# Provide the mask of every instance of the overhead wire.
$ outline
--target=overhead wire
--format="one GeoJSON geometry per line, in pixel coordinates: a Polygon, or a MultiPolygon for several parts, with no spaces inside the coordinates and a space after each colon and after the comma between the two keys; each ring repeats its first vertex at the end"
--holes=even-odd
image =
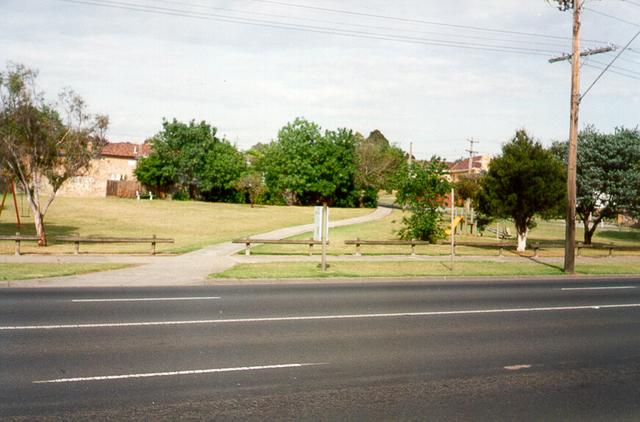
{"type": "Polygon", "coordinates": [[[250,18],[242,18],[211,13],[195,12],[187,10],[153,6],[137,3],[108,0],[57,0],[62,2],[97,6],[157,14],[226,22],[248,25],[281,29],[334,35],[358,38],[392,41],[415,44],[476,50],[545,56],[555,53],[556,51],[543,49],[502,45],[433,39],[353,30],[331,27],[324,27],[250,18]]]}
{"type": "MultiPolygon", "coordinates": [[[[347,25],[351,27],[355,27],[387,31],[413,33],[417,34],[443,36],[457,38],[504,42],[518,43],[523,41],[523,40],[488,37],[475,34],[471,35],[453,32],[440,32],[385,26],[364,24],[352,22],[339,22],[313,18],[297,16],[286,16],[279,14],[255,11],[250,11],[220,7],[196,3],[171,0],[154,0],[157,2],[167,4],[184,6],[208,10],[216,10],[239,14],[264,16],[269,17],[327,24],[340,25],[347,25]]],[[[526,42],[531,45],[544,45],[556,47],[565,47],[569,44],[571,39],[568,37],[563,40],[567,43],[562,43],[558,40],[541,41],[527,40],[526,42]]]]}
{"type": "MultiPolygon", "coordinates": [[[[253,2],[266,3],[289,7],[314,10],[333,13],[380,19],[385,19],[408,23],[412,23],[447,27],[461,29],[469,29],[478,31],[499,33],[506,34],[548,38],[553,39],[571,39],[570,37],[558,36],[545,34],[525,32],[483,27],[467,25],[454,24],[427,20],[384,15],[340,9],[306,5],[296,3],[292,3],[276,0],[252,0],[253,2]]],[[[583,39],[584,42],[589,42],[602,43],[602,41],[596,40],[583,39]]]]}

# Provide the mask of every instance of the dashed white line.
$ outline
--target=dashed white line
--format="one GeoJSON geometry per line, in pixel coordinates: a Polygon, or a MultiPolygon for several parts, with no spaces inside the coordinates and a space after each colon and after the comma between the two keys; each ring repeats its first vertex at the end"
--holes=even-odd
{"type": "Polygon", "coordinates": [[[112,298],[90,299],[74,299],[70,301],[76,303],[95,302],[123,302],[146,301],[177,301],[200,300],[213,300],[220,299],[220,297],[214,296],[210,296],[206,297],[166,297],[144,298],[112,298]]]}
{"type": "Polygon", "coordinates": [[[523,369],[527,369],[531,368],[532,365],[528,364],[518,364],[520,365],[516,365],[504,366],[504,369],[512,371],[515,371],[523,369]]]}
{"type": "Polygon", "coordinates": [[[33,381],[34,384],[59,383],[116,380],[138,378],[161,377],[170,376],[191,375],[217,373],[247,371],[263,370],[274,369],[297,368],[302,367],[324,365],[324,363],[292,363],[290,364],[281,364],[258,366],[235,367],[176,371],[166,372],[144,373],[85,377],[53,379],[33,381]]]}
{"type": "Polygon", "coordinates": [[[249,318],[192,320],[135,322],[109,323],[69,324],[20,326],[1,326],[0,331],[17,330],[77,329],[94,328],[110,328],[181,325],[210,324],[249,323],[321,320],[359,319],[380,318],[415,317],[492,314],[507,313],[555,312],[562,311],[594,310],[607,309],[636,308],[640,307],[640,303],[624,304],[593,305],[527,308],[517,308],[495,309],[440,311],[394,313],[364,314],[330,315],[297,316],[287,317],[271,317],[249,318]]]}
{"type": "Polygon", "coordinates": [[[562,288],[559,290],[566,291],[588,290],[605,290],[612,289],[610,290],[621,289],[634,289],[637,287],[635,286],[600,286],[598,287],[578,287],[566,288],[562,288]]]}

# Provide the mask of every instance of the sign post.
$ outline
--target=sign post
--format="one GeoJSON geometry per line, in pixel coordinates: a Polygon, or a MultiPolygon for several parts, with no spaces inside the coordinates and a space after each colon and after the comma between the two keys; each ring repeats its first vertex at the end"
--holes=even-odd
{"type": "Polygon", "coordinates": [[[314,210],[314,240],[323,242],[322,243],[321,271],[325,272],[327,267],[326,260],[326,250],[328,240],[329,212],[328,206],[325,202],[322,206],[316,206],[314,210]]]}

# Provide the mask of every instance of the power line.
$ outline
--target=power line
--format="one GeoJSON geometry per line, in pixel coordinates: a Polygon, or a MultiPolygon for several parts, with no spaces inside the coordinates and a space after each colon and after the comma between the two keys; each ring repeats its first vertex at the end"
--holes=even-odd
{"type": "Polygon", "coordinates": [[[619,21],[633,26],[640,27],[640,24],[609,14],[592,9],[587,7],[583,7],[583,9],[589,11],[593,13],[607,17],[611,19],[619,21]]]}
{"type": "MultiPolygon", "coordinates": [[[[640,77],[640,72],[629,69],[619,66],[611,65],[611,68],[622,72],[626,72],[630,74],[635,76],[640,77]]],[[[592,63],[603,66],[607,66],[609,64],[595,60],[590,60],[592,63]]]]}
{"type": "Polygon", "coordinates": [[[632,0],[619,0],[621,1],[628,4],[633,5],[637,7],[640,7],[640,3],[637,2],[632,0]]]}
{"type": "MultiPolygon", "coordinates": [[[[618,71],[609,69],[608,72],[614,74],[632,79],[636,80],[640,80],[640,77],[638,77],[631,75],[618,71]]],[[[599,70],[605,69],[601,66],[584,63],[583,66],[599,70]]]]}
{"type": "MultiPolygon", "coordinates": [[[[219,7],[194,3],[166,0],[155,0],[161,3],[184,6],[208,10],[215,10],[248,15],[256,15],[282,19],[287,19],[337,25],[348,25],[352,27],[366,28],[370,29],[401,32],[428,35],[444,36],[458,38],[462,38],[478,40],[506,42],[518,43],[524,40],[522,40],[480,36],[476,34],[472,35],[465,35],[465,34],[429,31],[376,25],[372,25],[350,22],[339,22],[313,18],[296,16],[287,16],[271,13],[235,9],[219,7]]],[[[533,45],[544,45],[558,47],[565,47],[565,45],[555,41],[540,41],[526,40],[527,43],[533,45]]]]}
{"type": "MultiPolygon", "coordinates": [[[[380,19],[385,19],[408,23],[413,23],[447,27],[461,29],[469,29],[478,31],[489,32],[536,37],[540,37],[552,39],[570,40],[570,37],[557,36],[545,34],[514,31],[492,28],[455,24],[417,19],[399,17],[361,12],[323,7],[305,5],[275,0],[252,0],[255,2],[274,4],[289,7],[314,10],[333,13],[380,19]]],[[[602,41],[596,40],[581,40],[587,42],[602,43],[602,41]]]]}
{"type": "Polygon", "coordinates": [[[164,15],[233,23],[255,26],[315,33],[334,35],[347,37],[391,41],[414,44],[497,52],[544,56],[554,53],[550,50],[491,44],[475,43],[413,37],[343,29],[339,28],[331,28],[256,19],[242,18],[225,15],[189,11],[182,9],[175,9],[114,1],[102,0],[56,0],[62,2],[89,5],[109,8],[164,15]]]}
{"type": "Polygon", "coordinates": [[[611,61],[602,71],[580,97],[580,102],[584,98],[591,89],[598,81],[610,68],[613,64],[618,58],[635,40],[640,34],[639,30],[629,41],[618,53],[611,61]]]}

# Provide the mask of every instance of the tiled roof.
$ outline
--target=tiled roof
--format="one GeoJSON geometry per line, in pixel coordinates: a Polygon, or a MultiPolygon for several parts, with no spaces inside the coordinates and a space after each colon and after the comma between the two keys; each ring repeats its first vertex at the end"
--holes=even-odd
{"type": "MultiPolygon", "coordinates": [[[[446,163],[449,165],[450,171],[454,172],[459,171],[467,171],[469,168],[469,158],[468,158],[452,163],[446,163]]],[[[482,169],[482,156],[474,156],[472,160],[472,168],[478,169],[482,169]]]]}
{"type": "Polygon", "coordinates": [[[134,159],[147,156],[149,154],[151,147],[149,143],[141,144],[137,144],[129,142],[123,142],[113,143],[109,142],[101,151],[101,155],[104,156],[116,157],[134,159]]]}

